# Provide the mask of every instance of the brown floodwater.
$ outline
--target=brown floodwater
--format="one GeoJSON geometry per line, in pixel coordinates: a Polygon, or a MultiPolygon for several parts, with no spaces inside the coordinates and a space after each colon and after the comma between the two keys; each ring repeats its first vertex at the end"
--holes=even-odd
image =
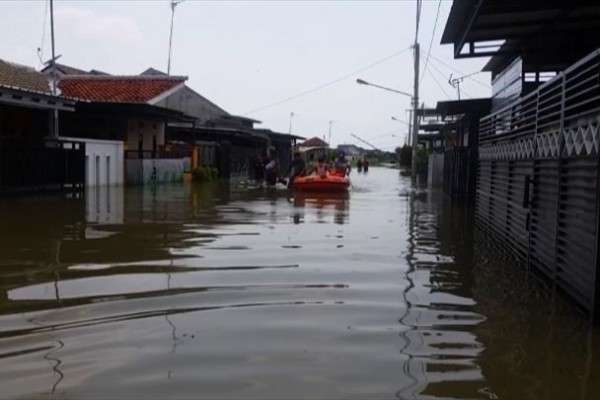
{"type": "Polygon", "coordinates": [[[353,189],[348,196],[296,196],[284,190],[271,191],[218,184],[193,186],[181,185],[90,191],[83,200],[52,197],[0,199],[0,398],[14,399],[202,399],[600,399],[600,330],[590,329],[586,318],[556,291],[525,272],[491,239],[475,229],[471,214],[436,191],[411,190],[410,181],[393,169],[372,168],[367,175],[353,174],[353,189]]]}

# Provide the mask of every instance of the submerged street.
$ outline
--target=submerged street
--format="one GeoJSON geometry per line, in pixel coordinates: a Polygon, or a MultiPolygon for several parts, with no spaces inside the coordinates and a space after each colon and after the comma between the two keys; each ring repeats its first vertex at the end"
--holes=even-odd
{"type": "Polygon", "coordinates": [[[267,190],[209,184],[99,189],[88,192],[86,198],[65,200],[57,197],[3,198],[0,207],[0,398],[122,399],[128,392],[147,399],[377,398],[394,399],[594,399],[600,397],[600,331],[589,331],[586,319],[562,295],[538,282],[475,228],[469,213],[439,192],[411,189],[410,180],[394,169],[372,168],[368,174],[351,173],[353,188],[348,196],[296,195],[285,190],[267,190]]]}

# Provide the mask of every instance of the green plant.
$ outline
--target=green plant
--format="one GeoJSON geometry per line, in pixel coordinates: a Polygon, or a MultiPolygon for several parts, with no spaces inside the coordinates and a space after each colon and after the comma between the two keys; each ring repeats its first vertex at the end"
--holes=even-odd
{"type": "Polygon", "coordinates": [[[201,166],[196,168],[192,172],[192,180],[195,182],[208,182],[213,181],[218,179],[219,174],[217,169],[213,167],[207,166],[201,166]]]}

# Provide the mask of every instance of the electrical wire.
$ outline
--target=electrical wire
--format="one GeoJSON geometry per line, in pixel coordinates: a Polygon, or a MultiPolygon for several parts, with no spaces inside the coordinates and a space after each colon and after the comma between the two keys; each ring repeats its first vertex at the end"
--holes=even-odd
{"type": "Polygon", "coordinates": [[[271,103],[260,106],[244,113],[244,115],[254,114],[258,112],[296,99],[321,90],[354,76],[359,73],[363,72],[398,56],[411,49],[411,46],[406,48],[373,62],[366,66],[353,71],[340,77],[307,90],[302,91],[296,94],[271,103]]]}
{"type": "Polygon", "coordinates": [[[438,62],[447,68],[462,75],[468,76],[468,78],[481,85],[489,89],[491,85],[483,82],[471,76],[472,75],[479,73],[479,71],[470,74],[466,74],[466,73],[450,65],[444,61],[437,57],[432,54],[430,58],[438,62]]]}
{"type": "Polygon", "coordinates": [[[432,49],[438,23],[440,12],[442,1],[438,0],[438,4],[433,30],[430,41],[426,59],[425,58],[425,62],[423,70],[423,75],[421,79],[421,81],[424,79],[425,73],[427,70],[428,64],[432,49]]]}
{"type": "Polygon", "coordinates": [[[38,47],[37,52],[38,57],[41,65],[45,64],[44,63],[44,52],[43,54],[45,43],[46,31],[48,12],[48,8],[49,0],[46,0],[44,5],[43,20],[42,27],[42,31],[40,43],[40,47],[38,47]]]}
{"type": "MultiPolygon", "coordinates": [[[[433,63],[430,64],[430,65],[433,69],[433,71],[437,72],[445,81],[446,79],[446,77],[443,71],[442,71],[433,63]]],[[[434,76],[432,72],[432,69],[429,69],[430,74],[433,78],[434,76]]],[[[452,98],[452,96],[449,96],[449,98],[452,98]]],[[[444,93],[446,93],[445,90],[444,93]]]]}
{"type": "MultiPolygon", "coordinates": [[[[431,65],[445,80],[445,74],[434,64],[436,63],[432,63],[431,65]]],[[[466,96],[466,98],[474,98],[469,93],[462,88],[460,88],[461,93],[465,94],[466,96]]],[[[465,75],[465,76],[461,78],[464,78],[468,77],[473,74],[469,74],[471,75],[465,75]]]]}
{"type": "Polygon", "coordinates": [[[433,80],[439,88],[444,94],[448,99],[452,99],[452,96],[448,94],[442,85],[431,71],[431,70],[426,71],[429,73],[433,80]]]}

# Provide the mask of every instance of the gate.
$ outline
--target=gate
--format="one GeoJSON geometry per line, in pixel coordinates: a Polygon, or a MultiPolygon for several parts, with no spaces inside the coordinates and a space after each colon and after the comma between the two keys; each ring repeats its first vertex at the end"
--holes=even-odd
{"type": "Polygon", "coordinates": [[[61,190],[66,188],[77,189],[83,188],[85,181],[85,144],[81,142],[56,140],[50,140],[40,143],[35,143],[11,140],[0,140],[0,193],[48,190],[61,190]]]}

